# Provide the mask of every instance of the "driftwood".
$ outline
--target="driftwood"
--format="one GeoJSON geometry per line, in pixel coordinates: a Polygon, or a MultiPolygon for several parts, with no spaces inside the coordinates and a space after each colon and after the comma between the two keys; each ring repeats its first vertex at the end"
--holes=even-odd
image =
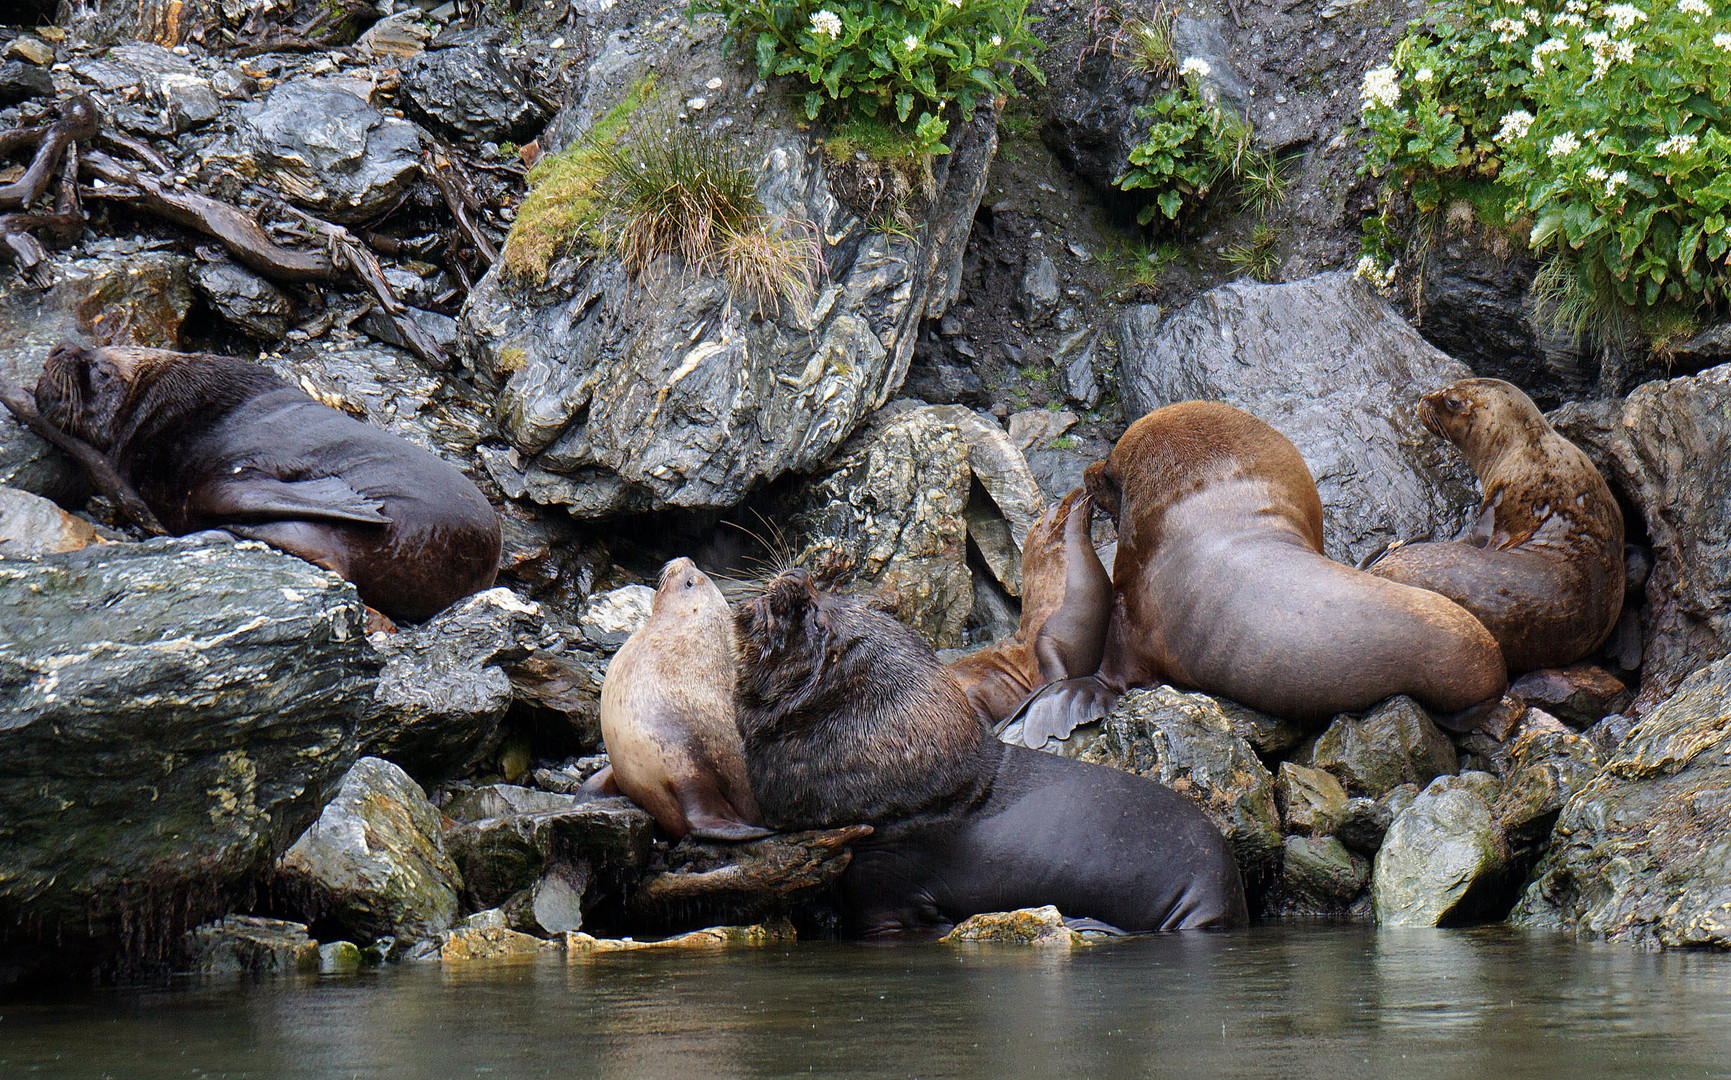
{"type": "Polygon", "coordinates": [[[672,858],[681,861],[677,868],[649,876],[639,884],[633,903],[640,906],[709,899],[718,900],[747,897],[757,900],[781,898],[800,890],[825,885],[839,877],[852,858],[847,845],[874,832],[870,825],[858,825],[833,830],[780,834],[738,845],[686,840],[673,849],[672,858]]]}
{"type": "MultiPolygon", "coordinates": [[[[63,155],[77,142],[89,140],[100,127],[100,114],[92,101],[82,94],[68,100],[60,106],[60,118],[44,128],[23,129],[27,132],[40,132],[34,139],[38,149],[26,171],[19,179],[7,184],[0,184],[0,210],[25,209],[45,192],[57,171],[63,155]]],[[[28,141],[21,140],[14,145],[28,145],[28,141]]]]}
{"type": "Polygon", "coordinates": [[[90,444],[60,430],[41,416],[30,396],[17,387],[0,385],[0,402],[26,427],[71,457],[98,491],[109,498],[120,512],[148,534],[160,536],[169,534],[131,483],[121,475],[107,456],[90,444]]]}

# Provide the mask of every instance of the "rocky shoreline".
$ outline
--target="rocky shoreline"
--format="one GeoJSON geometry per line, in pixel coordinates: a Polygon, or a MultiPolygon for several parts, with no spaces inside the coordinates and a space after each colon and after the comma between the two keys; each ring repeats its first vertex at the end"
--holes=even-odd
{"type": "MultiPolygon", "coordinates": [[[[1352,564],[1392,541],[1453,535],[1478,504],[1471,474],[1413,415],[1419,395],[1474,372],[1520,383],[1611,483],[1628,523],[1627,598],[1619,628],[1587,663],[1522,675],[1480,730],[1455,736],[1404,697],[1309,732],[1219,698],[1160,686],[1128,694],[1109,717],[1046,749],[1160,780],[1194,800],[1233,843],[1258,916],[1359,915],[1393,926],[1502,921],[1655,947],[1731,948],[1731,626],[1728,364],[1722,323],[1671,355],[1604,362],[1534,330],[1530,266],[1455,219],[1386,288],[1351,274],[1367,181],[1352,174],[1357,79],[1412,11],[1339,5],[1181,6],[1181,42],[1297,172],[1275,284],[1242,279],[1219,254],[1248,224],[1228,211],[1207,220],[1159,282],[1124,281],[1108,249],[1132,240],[1112,178],[1143,122],[1130,109],[1149,89],[1113,50],[1115,29],[1054,4],[1044,25],[1051,87],[954,123],[916,212],[898,224],[860,212],[860,192],[883,179],[866,155],[835,156],[824,132],[724,47],[720,23],[652,2],[531,4],[513,18],[437,5],[70,1],[0,33],[0,131],[43,128],[85,94],[105,117],[91,152],[125,156],[171,197],[219,199],[265,226],[284,251],[354,251],[344,272],[297,282],[88,171],[80,229],[62,247],[0,264],[0,383],[28,387],[64,336],[253,356],[318,399],[442,455],[480,485],[506,525],[500,583],[421,625],[369,636],[354,587],[312,565],[222,533],[137,541],[46,442],[0,418],[0,984],[148,970],[339,971],[383,961],[594,951],[626,937],[706,947],[828,935],[850,830],[725,845],[666,841],[630,802],[578,794],[603,763],[597,699],[609,657],[644,618],[656,567],[681,554],[742,582],[783,561],[833,568],[947,651],[983,645],[1015,630],[1026,530],[1142,412],[1191,397],[1229,402],[1290,437],[1318,480],[1329,556],[1352,564]],[[751,305],[717,275],[672,260],[635,277],[609,252],[579,244],[525,275],[504,255],[523,204],[527,160],[564,151],[623,108],[748,148],[765,214],[817,238],[824,268],[808,302],[751,305]],[[1304,49],[1347,49],[1352,62],[1306,74],[1304,49]]],[[[0,192],[32,159],[22,147],[0,160],[0,192]]],[[[1003,935],[1076,943],[1038,920],[1003,935]]]]}

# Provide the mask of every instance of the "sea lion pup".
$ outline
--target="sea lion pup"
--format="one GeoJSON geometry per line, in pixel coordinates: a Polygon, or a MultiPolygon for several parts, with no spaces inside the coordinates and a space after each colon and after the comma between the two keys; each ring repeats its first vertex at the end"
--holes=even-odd
{"type": "Polygon", "coordinates": [[[1101,661],[1111,600],[1111,581],[1095,550],[1088,530],[1093,506],[1080,487],[1045,512],[1028,533],[1022,557],[1023,605],[1019,627],[1011,638],[951,662],[949,666],[960,681],[980,719],[990,725],[1006,719],[1032,693],[1045,683],[1094,673],[1101,661]]]}
{"type": "Polygon", "coordinates": [[[1321,502],[1308,468],[1293,444],[1265,422],[1226,404],[1196,401],[1165,406],[1134,422],[1104,462],[1090,466],[1085,475],[1091,499],[1119,524],[1113,606],[1101,668],[1095,676],[1052,684],[1030,701],[1019,715],[1023,741],[1036,746],[1106,712],[1125,689],[1161,683],[1222,695],[1267,713],[1314,726],[1341,712],[1362,710],[1394,694],[1410,694],[1430,709],[1447,715],[1499,697],[1507,678],[1495,639],[1469,612],[1436,593],[1397,584],[1330,560],[1323,554],[1321,502]]]}
{"type": "Polygon", "coordinates": [[[601,693],[599,721],[611,764],[585,784],[585,790],[604,794],[623,793],[648,812],[675,841],[689,834],[710,839],[742,840],[768,836],[749,785],[734,714],[736,648],[732,612],[716,584],[686,557],[665,564],[647,622],[630,636],[608,665],[601,693]]]}
{"type": "Polygon", "coordinates": [[[803,570],[780,573],[756,598],[737,609],[741,664],[736,701],[748,772],[767,825],[793,831],[869,823],[877,830],[857,847],[841,881],[841,931],[848,936],[921,938],[940,935],[971,914],[1052,904],[1071,919],[1094,920],[1127,932],[1239,926],[1247,921],[1242,882],[1230,847],[1210,822],[1182,796],[1145,778],[999,742],[975,716],[963,690],[922,637],[889,615],[816,588],[803,570]]]}
{"type": "Polygon", "coordinates": [[[178,535],[213,528],[256,539],[333,571],[354,583],[365,603],[394,620],[418,622],[494,582],[501,544],[499,517],[475,485],[448,462],[404,440],[321,404],[256,363],[229,357],[133,347],[82,348],[65,344],[52,352],[34,390],[40,419],[100,453],[170,533],[178,535]]]}
{"type": "Polygon", "coordinates": [[[1621,612],[1625,579],[1623,516],[1604,479],[1584,453],[1552,428],[1529,397],[1514,385],[1498,379],[1475,378],[1456,382],[1422,398],[1418,418],[1430,431],[1461,448],[1485,496],[1474,523],[1456,540],[1407,544],[1391,548],[1367,568],[1374,575],[1440,593],[1472,612],[1497,639],[1510,673],[1568,665],[1588,655],[1611,634],[1621,612]]]}

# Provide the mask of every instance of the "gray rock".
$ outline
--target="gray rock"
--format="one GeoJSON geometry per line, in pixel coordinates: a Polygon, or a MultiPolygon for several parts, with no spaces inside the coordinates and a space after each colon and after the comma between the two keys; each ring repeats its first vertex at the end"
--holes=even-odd
{"type": "Polygon", "coordinates": [[[15,61],[0,63],[0,109],[30,98],[54,96],[55,90],[52,78],[47,70],[32,64],[15,61]]]}
{"type": "Polygon", "coordinates": [[[199,75],[191,63],[159,45],[139,42],[110,49],[107,58],[109,62],[135,71],[144,103],[159,112],[169,132],[178,134],[209,123],[221,114],[221,106],[210,83],[199,75]]]}
{"type": "Polygon", "coordinates": [[[296,310],[293,300],[272,282],[233,262],[222,260],[211,263],[199,263],[192,269],[192,282],[214,310],[226,320],[255,337],[274,342],[287,334],[296,310]]]}
{"type": "Polygon", "coordinates": [[[1553,832],[1551,849],[1541,862],[1511,919],[1518,925],[1563,930],[1651,947],[1728,948],[1731,939],[1731,763],[1731,734],[1724,719],[1731,711],[1731,660],[1720,660],[1690,676],[1675,693],[1635,727],[1598,775],[1568,799],[1553,832]]]}
{"type": "Polygon", "coordinates": [[[1040,254],[1031,261],[1021,280],[1020,304],[1030,324],[1037,326],[1048,320],[1056,308],[1061,296],[1056,265],[1048,255],[1040,254]]]}
{"type": "Polygon", "coordinates": [[[294,203],[336,222],[364,222],[391,207],[419,174],[421,142],[412,124],[384,115],[335,80],[300,79],[277,85],[259,106],[247,106],[234,136],[204,151],[205,167],[230,170],[283,192],[294,203]]]}
{"type": "Polygon", "coordinates": [[[1553,823],[1568,799],[1587,785],[1598,774],[1601,762],[1599,751],[1590,740],[1553,721],[1547,725],[1533,725],[1515,737],[1509,750],[1509,763],[1494,811],[1498,830],[1518,851],[1535,852],[1550,834],[1553,823]]]}
{"type": "Polygon", "coordinates": [[[616,650],[648,620],[656,589],[641,585],[628,585],[591,596],[582,603],[577,616],[577,626],[585,639],[606,649],[616,650]]]}
{"type": "Polygon", "coordinates": [[[851,571],[853,589],[874,591],[894,603],[896,616],[924,633],[937,647],[956,647],[973,605],[973,583],[966,561],[966,508],[969,495],[969,445],[940,407],[924,406],[888,413],[840,449],[827,472],[810,483],[794,520],[807,539],[797,561],[802,566],[841,566],[851,571]]]}
{"type": "Polygon", "coordinates": [[[569,654],[543,649],[506,668],[512,686],[514,718],[528,726],[539,752],[578,755],[592,752],[600,743],[599,691],[606,664],[596,654],[573,650],[569,654]]]}
{"type": "Polygon", "coordinates": [[[1021,560],[1028,533],[1048,507],[1048,501],[1019,449],[995,420],[959,406],[936,406],[931,414],[954,426],[967,445],[968,467],[992,503],[983,516],[977,515],[971,500],[967,515],[969,531],[1001,586],[1012,596],[1021,595],[1021,560]],[[987,525],[1007,534],[1008,544],[993,544],[990,536],[982,535],[982,526],[987,525]]]}
{"type": "Polygon", "coordinates": [[[1537,707],[1578,729],[1589,728],[1610,714],[1620,712],[1631,703],[1633,696],[1623,682],[1602,669],[1582,662],[1563,669],[1540,669],[1523,674],[1509,686],[1508,695],[1530,706],[1537,707]]]}
{"type": "Polygon", "coordinates": [[[1347,794],[1339,781],[1328,772],[1285,761],[1280,763],[1275,784],[1275,796],[1287,832],[1304,836],[1324,836],[1333,833],[1346,813],[1347,794]]]}
{"type": "Polygon", "coordinates": [[[1325,547],[1329,557],[1352,564],[1392,540],[1453,537],[1478,502],[1471,477],[1455,448],[1423,430],[1414,411],[1420,395],[1472,373],[1424,341],[1386,302],[1348,274],[1332,272],[1282,286],[1240,281],[1214,289],[1160,322],[1157,313],[1131,307],[1119,321],[1122,390],[1127,416],[1137,416],[1166,404],[1193,399],[1224,401],[1268,422],[1297,445],[1316,481],[1324,508],[1325,547]]]}
{"type": "Polygon", "coordinates": [[[1279,814],[1274,795],[1274,780],[1215,699],[1162,686],[1149,690],[1133,690],[1120,699],[1112,714],[1098,724],[1097,738],[1074,754],[1078,759],[1108,765],[1161,782],[1191,799],[1228,838],[1252,891],[1277,868],[1283,846],[1279,814]]]}
{"type": "Polygon", "coordinates": [[[373,697],[378,663],[364,639],[364,609],[350,584],[304,561],[218,532],[132,544],[103,544],[69,554],[0,562],[0,923],[64,942],[57,964],[87,943],[111,949],[125,924],[136,949],[173,944],[190,925],[218,913],[312,821],[357,754],[356,717],[373,697]]]}
{"type": "Polygon", "coordinates": [[[14,488],[0,487],[0,559],[31,558],[80,550],[97,541],[96,531],[88,522],[66,513],[49,500],[14,488]]]}
{"type": "Polygon", "coordinates": [[[1084,328],[1073,332],[1062,340],[1054,351],[1052,360],[1058,375],[1060,387],[1068,400],[1088,409],[1096,408],[1102,397],[1102,388],[1094,365],[1098,332],[1092,329],[1084,328]]]}
{"type": "Polygon", "coordinates": [[[473,595],[418,627],[401,627],[397,633],[373,635],[373,643],[386,660],[374,705],[362,724],[365,752],[387,759],[429,783],[470,770],[491,757],[504,735],[499,727],[512,700],[512,685],[502,665],[526,659],[537,642],[542,625],[539,605],[522,600],[501,586],[473,595]]]}
{"type": "Polygon", "coordinates": [[[494,41],[474,40],[420,53],[402,66],[402,90],[407,104],[429,126],[472,142],[532,139],[552,113],[534,97],[520,76],[508,64],[494,41]]]}
{"type": "Polygon", "coordinates": [[[1371,861],[1349,850],[1333,836],[1290,836],[1285,839],[1281,878],[1270,907],[1285,914],[1336,914],[1348,911],[1370,881],[1371,861]]]}
{"type": "Polygon", "coordinates": [[[308,927],[303,923],[241,915],[230,915],[187,932],[181,947],[183,970],[206,976],[306,974],[319,972],[321,966],[321,947],[308,933],[308,927]]]}
{"type": "MultiPolygon", "coordinates": [[[[583,251],[553,262],[544,283],[516,280],[502,262],[472,290],[459,324],[463,350],[479,373],[501,385],[496,414],[506,437],[522,454],[526,497],[589,518],[663,507],[725,507],[787,472],[810,472],[828,460],[864,417],[890,400],[906,373],[921,323],[941,316],[959,289],[962,252],[997,139],[993,109],[955,127],[953,152],[935,159],[936,197],[917,236],[891,236],[872,230],[837,202],[816,144],[778,98],[764,96],[724,136],[743,148],[757,174],[757,193],[769,217],[796,232],[815,227],[828,273],[813,301],[759,313],[720,279],[671,264],[647,272],[633,286],[614,257],[583,251]]],[[[591,67],[580,98],[549,126],[546,146],[556,151],[614,105],[652,64],[672,84],[692,65],[721,63],[715,25],[698,22],[653,39],[643,34],[606,51],[591,67]]]]}
{"type": "Polygon", "coordinates": [[[1458,766],[1454,746],[1418,704],[1404,695],[1392,698],[1361,716],[1341,715],[1295,758],[1299,763],[1325,770],[1337,776],[1350,794],[1377,797],[1404,783],[1428,784],[1435,776],[1456,773],[1458,766]]]}
{"type": "MultiPolygon", "coordinates": [[[[1335,837],[1354,850],[1372,856],[1381,845],[1395,814],[1385,801],[1363,797],[1348,798],[1341,808],[1334,830],[1335,837]]],[[[1417,785],[1406,785],[1413,788],[1417,785]]]]}
{"type": "Polygon", "coordinates": [[[1495,829],[1492,805],[1497,796],[1497,781],[1484,773],[1438,777],[1395,818],[1376,857],[1373,884],[1376,918],[1380,924],[1392,926],[1442,926],[1503,914],[1496,907],[1508,885],[1509,852],[1495,829]]]}
{"type": "Polygon", "coordinates": [[[419,786],[395,765],[376,757],[361,758],[345,777],[337,795],[278,862],[274,882],[299,912],[314,920],[327,919],[365,940],[387,934],[412,940],[430,936],[450,926],[457,915],[457,893],[463,883],[445,849],[439,815],[419,786]]]}

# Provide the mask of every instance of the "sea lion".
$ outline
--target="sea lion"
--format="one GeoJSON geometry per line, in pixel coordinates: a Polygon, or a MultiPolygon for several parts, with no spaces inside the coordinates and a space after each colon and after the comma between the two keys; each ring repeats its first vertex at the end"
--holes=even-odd
{"type": "Polygon", "coordinates": [[[780,829],[821,829],[866,822],[876,831],[858,845],[841,881],[841,931],[849,936],[921,938],[940,935],[971,914],[1052,904],[1072,919],[1094,920],[1126,932],[1240,926],[1247,921],[1242,882],[1231,849],[1215,827],[1185,798],[1146,778],[1001,742],[978,720],[960,684],[919,634],[885,613],[817,588],[802,569],[783,572],[737,610],[741,662],[736,704],[748,772],[767,824],[780,829]]]}
{"type": "Polygon", "coordinates": [[[1623,516],[1603,477],[1583,452],[1553,429],[1529,397],[1514,385],[1494,378],[1460,380],[1423,397],[1417,410],[1424,427],[1461,448],[1485,496],[1474,522],[1456,540],[1395,545],[1367,568],[1375,575],[1442,594],[1473,613],[1497,639],[1510,673],[1565,666],[1590,654],[1612,632],[1621,611],[1625,581],[1623,516]]]}
{"type": "Polygon", "coordinates": [[[100,487],[121,484],[120,503],[142,502],[167,531],[176,535],[216,528],[265,543],[329,569],[354,583],[365,603],[394,620],[421,622],[463,597],[493,585],[502,544],[497,514],[475,485],[448,462],[403,440],[327,407],[255,363],[229,357],[133,347],[83,348],[65,344],[52,352],[34,390],[39,420],[87,447],[98,468],[91,477],[100,487]]]}
{"type": "Polygon", "coordinates": [[[744,840],[767,836],[747,776],[733,711],[736,655],[732,611],[715,583],[686,557],[665,564],[647,622],[628,638],[608,666],[601,693],[600,724],[611,764],[585,784],[586,791],[624,794],[650,813],[665,832],[676,840],[689,834],[709,839],[744,840]]]}
{"type": "Polygon", "coordinates": [[[1313,479],[1295,446],[1271,426],[1229,405],[1199,401],[1174,404],[1150,413],[1132,424],[1107,458],[1084,472],[1091,500],[1119,524],[1113,603],[1102,664],[1096,675],[1052,684],[1030,700],[1018,716],[1023,742],[1036,746],[1106,712],[1125,689],[1161,683],[1219,694],[1266,713],[1311,725],[1404,692],[1439,713],[1455,713],[1499,696],[1507,681],[1496,639],[1468,612],[1435,592],[1404,586],[1334,562],[1323,554],[1321,504],[1313,479]]]}
{"type": "Polygon", "coordinates": [[[1022,557],[1023,605],[1019,626],[1012,637],[952,662],[949,666],[961,682],[979,718],[993,725],[1009,716],[1032,693],[1046,683],[1096,672],[1101,660],[1111,599],[1111,581],[1095,550],[1088,530],[1093,506],[1080,487],[1045,512],[1028,533],[1022,557]]]}

